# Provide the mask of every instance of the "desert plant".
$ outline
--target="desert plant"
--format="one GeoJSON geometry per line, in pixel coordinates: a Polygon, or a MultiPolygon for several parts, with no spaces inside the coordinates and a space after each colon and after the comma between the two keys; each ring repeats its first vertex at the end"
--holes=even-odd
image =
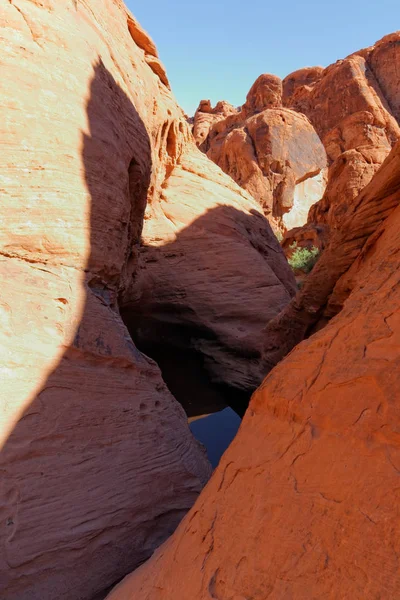
{"type": "Polygon", "coordinates": [[[289,248],[294,251],[288,260],[288,262],[294,272],[301,271],[305,273],[310,273],[317,261],[319,257],[319,250],[317,247],[313,246],[310,248],[303,247],[305,248],[298,247],[297,242],[292,243],[289,248]]]}

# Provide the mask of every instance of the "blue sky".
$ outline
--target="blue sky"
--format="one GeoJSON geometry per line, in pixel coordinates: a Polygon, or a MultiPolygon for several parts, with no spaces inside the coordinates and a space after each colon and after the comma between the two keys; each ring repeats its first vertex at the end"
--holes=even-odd
{"type": "Polygon", "coordinates": [[[280,1],[262,0],[198,0],[125,0],[129,8],[156,43],[178,101],[188,114],[192,116],[201,98],[210,99],[214,103],[223,98],[236,106],[242,104],[253,82],[261,73],[270,72],[282,77],[303,66],[327,65],[361,48],[371,45],[380,38],[400,27],[400,0],[337,0],[333,1],[293,0],[280,1]]]}

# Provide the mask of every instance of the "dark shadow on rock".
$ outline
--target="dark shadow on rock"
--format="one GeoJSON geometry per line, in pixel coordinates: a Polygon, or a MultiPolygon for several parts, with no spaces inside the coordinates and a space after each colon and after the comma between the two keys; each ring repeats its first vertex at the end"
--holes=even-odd
{"type": "Polygon", "coordinates": [[[247,213],[229,205],[221,205],[206,212],[178,233],[175,241],[161,246],[143,246],[142,251],[141,297],[138,303],[127,302],[121,309],[121,314],[137,346],[158,363],[169,388],[182,405],[190,418],[215,412],[230,406],[242,417],[247,409],[251,395],[266,375],[261,359],[262,331],[268,321],[283,309],[295,292],[295,283],[279,244],[272,232],[266,218],[256,210],[247,213]],[[181,280],[177,281],[174,273],[178,273],[181,280]]]}

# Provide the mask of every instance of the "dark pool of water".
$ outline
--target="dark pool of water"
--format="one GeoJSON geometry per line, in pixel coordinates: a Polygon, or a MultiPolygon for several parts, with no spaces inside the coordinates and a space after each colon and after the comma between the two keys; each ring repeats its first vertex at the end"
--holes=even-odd
{"type": "Polygon", "coordinates": [[[207,416],[198,419],[190,423],[190,428],[193,434],[206,448],[209,459],[214,469],[217,466],[223,454],[234,438],[241,423],[241,418],[229,407],[223,410],[207,416]]]}

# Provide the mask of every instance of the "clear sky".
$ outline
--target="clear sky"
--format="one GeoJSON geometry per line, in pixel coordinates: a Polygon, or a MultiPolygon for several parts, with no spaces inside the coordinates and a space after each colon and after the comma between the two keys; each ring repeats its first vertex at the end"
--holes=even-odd
{"type": "Polygon", "coordinates": [[[210,99],[214,104],[222,98],[237,106],[242,104],[251,85],[261,73],[270,72],[282,77],[301,67],[317,65],[325,66],[357,50],[370,45],[385,35],[400,28],[400,0],[274,0],[125,0],[131,11],[155,41],[161,58],[165,65],[175,95],[182,108],[192,116],[201,99],[210,99]]]}

